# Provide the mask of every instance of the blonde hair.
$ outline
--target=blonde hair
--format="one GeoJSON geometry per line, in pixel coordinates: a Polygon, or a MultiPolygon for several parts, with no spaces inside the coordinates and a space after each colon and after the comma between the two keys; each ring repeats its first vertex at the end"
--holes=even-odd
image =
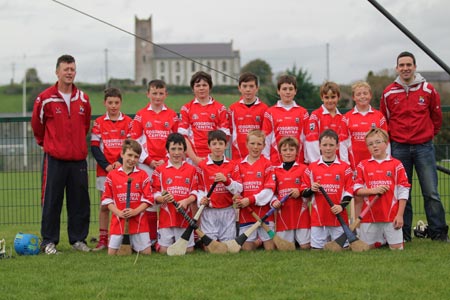
{"type": "Polygon", "coordinates": [[[370,85],[365,81],[358,81],[354,83],[351,88],[352,88],[352,97],[354,94],[356,89],[359,88],[364,87],[368,89],[371,94],[372,94],[372,90],[370,85]]]}
{"type": "Polygon", "coordinates": [[[389,136],[387,132],[383,129],[379,128],[372,128],[366,133],[365,137],[365,141],[367,141],[368,138],[374,136],[374,135],[378,135],[382,137],[384,142],[386,142],[386,144],[389,140],[389,136]]]}
{"type": "Polygon", "coordinates": [[[265,135],[263,131],[259,129],[253,129],[255,130],[250,130],[247,135],[246,140],[248,143],[250,136],[254,136],[260,138],[262,138],[265,145],[265,135]]]}

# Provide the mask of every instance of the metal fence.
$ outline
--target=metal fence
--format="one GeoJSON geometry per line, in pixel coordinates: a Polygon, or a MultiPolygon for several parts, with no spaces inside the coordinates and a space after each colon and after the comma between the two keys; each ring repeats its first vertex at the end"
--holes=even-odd
{"type": "MultiPolygon", "coordinates": [[[[0,225],[36,224],[40,222],[41,212],[41,172],[43,153],[40,147],[36,145],[30,123],[30,117],[10,117],[0,119],[0,225]]],[[[95,160],[90,154],[88,158],[89,180],[89,190],[91,202],[91,222],[97,222],[100,199],[99,193],[95,188],[95,160]]],[[[439,191],[448,215],[450,212],[450,176],[439,171],[439,191]]],[[[412,192],[414,212],[418,214],[424,214],[423,203],[419,185],[414,177],[413,191],[412,192]]],[[[437,144],[436,152],[440,165],[450,169],[449,144],[437,144]]],[[[449,134],[450,108],[445,108],[444,113],[444,129],[442,135],[449,134]]],[[[64,205],[62,217],[62,221],[66,223],[67,217],[64,205]]],[[[441,136],[440,140],[448,140],[441,136]]]]}

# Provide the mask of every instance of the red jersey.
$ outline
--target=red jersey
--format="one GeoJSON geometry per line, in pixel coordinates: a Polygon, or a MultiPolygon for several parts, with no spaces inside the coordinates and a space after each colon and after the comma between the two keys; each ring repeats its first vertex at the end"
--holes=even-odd
{"type": "MultiPolygon", "coordinates": [[[[272,164],[263,155],[251,165],[248,161],[248,156],[239,164],[239,170],[243,187],[243,191],[241,194],[243,198],[249,198],[250,202],[249,206],[259,217],[263,217],[270,209],[269,203],[272,198],[275,187],[275,177],[272,164]]],[[[256,222],[248,208],[244,208],[240,210],[239,222],[242,224],[256,222]]],[[[273,221],[273,215],[266,220],[269,221],[273,221]]]]}
{"type": "MultiPolygon", "coordinates": [[[[129,177],[132,177],[130,199],[130,208],[136,208],[144,202],[150,205],[153,205],[154,201],[153,195],[151,194],[150,181],[146,172],[139,169],[135,168],[131,174],[126,174],[121,167],[119,169],[115,169],[108,173],[105,183],[105,190],[102,195],[102,204],[107,206],[112,203],[120,210],[126,209],[126,201],[127,181],[129,177]]],[[[144,211],[139,214],[129,219],[129,234],[149,232],[147,217],[144,211]]],[[[124,234],[125,219],[112,215],[110,223],[110,234],[116,235],[120,235],[124,234]]]]}
{"type": "Polygon", "coordinates": [[[407,87],[398,79],[384,90],[380,104],[380,110],[386,118],[388,122],[390,131],[390,138],[394,141],[399,143],[414,144],[422,144],[432,140],[435,135],[440,131],[442,124],[442,116],[440,96],[433,86],[424,79],[420,74],[416,73],[414,82],[407,87]]]}
{"type": "MultiPolygon", "coordinates": [[[[191,195],[195,196],[198,189],[198,174],[195,167],[187,163],[183,162],[180,168],[174,167],[169,161],[164,164],[157,167],[152,175],[152,189],[155,197],[159,196],[162,191],[166,191],[172,195],[176,201],[179,201],[189,197],[191,195]]],[[[164,204],[160,204],[159,220],[158,227],[161,228],[180,227],[184,228],[188,227],[188,223],[180,213],[178,213],[175,207],[172,203],[164,204]]],[[[189,205],[186,211],[189,216],[193,216],[189,205]]]]}
{"type": "Polygon", "coordinates": [[[138,141],[142,145],[143,150],[139,161],[149,165],[152,160],[166,160],[166,153],[165,145],[167,138],[170,133],[177,132],[178,128],[179,120],[177,113],[165,105],[163,105],[161,112],[155,112],[151,107],[150,103],[145,107],[137,112],[132,123],[132,126],[130,134],[132,138],[138,141]]]}
{"type": "Polygon", "coordinates": [[[258,98],[256,100],[253,105],[247,106],[242,98],[237,102],[233,103],[229,108],[231,137],[231,151],[233,160],[242,160],[248,155],[248,151],[246,144],[247,135],[250,130],[261,129],[265,112],[268,108],[268,106],[258,98]]]}
{"type": "MultiPolygon", "coordinates": [[[[121,113],[116,121],[112,121],[107,114],[97,118],[94,122],[91,132],[91,146],[95,146],[99,147],[108,163],[111,164],[117,161],[120,157],[123,142],[127,137],[131,128],[132,119],[128,116],[121,113]]],[[[97,176],[106,176],[108,172],[102,168],[98,163],[95,171],[97,176]]]]}
{"type": "Polygon", "coordinates": [[[234,194],[238,194],[242,192],[242,187],[238,165],[233,161],[231,161],[224,157],[223,163],[219,166],[214,163],[208,154],[207,158],[201,161],[198,166],[199,174],[199,195],[197,200],[199,201],[204,194],[208,191],[215,179],[215,173],[221,173],[227,176],[227,182],[219,182],[216,186],[210,198],[210,206],[214,208],[223,208],[230,207],[233,203],[232,198],[234,194]]]}
{"type": "MultiPolygon", "coordinates": [[[[409,184],[405,169],[400,161],[389,156],[382,161],[378,161],[373,158],[361,161],[357,167],[357,178],[354,187],[355,192],[361,188],[374,188],[381,185],[388,185],[390,188],[386,193],[382,194],[378,200],[372,206],[361,222],[365,223],[384,222],[392,222],[397,214],[399,205],[398,200],[407,201],[409,194],[410,184],[409,184]]],[[[367,205],[368,201],[373,199],[375,195],[368,197],[364,197],[363,210],[367,205]]]]}
{"type": "Polygon", "coordinates": [[[341,160],[350,163],[352,169],[356,169],[356,167],[360,161],[370,158],[371,156],[365,142],[365,136],[370,129],[375,128],[380,128],[388,131],[387,122],[383,115],[377,110],[370,107],[368,112],[363,113],[359,112],[356,107],[349,111],[343,117],[339,134],[340,146],[339,151],[341,160]]]}
{"type": "Polygon", "coordinates": [[[333,117],[323,104],[321,107],[312,112],[309,118],[308,125],[306,128],[306,141],[305,143],[307,156],[307,160],[310,162],[316,161],[320,158],[319,139],[320,135],[324,130],[329,129],[333,129],[338,135],[340,130],[342,119],[342,115],[336,107],[336,113],[333,117]]]}
{"type": "MultiPolygon", "coordinates": [[[[280,209],[276,212],[276,231],[282,231],[298,229],[310,229],[310,214],[307,201],[301,197],[297,199],[290,197],[284,203],[280,209]]],[[[290,193],[292,188],[298,188],[300,191],[301,182],[303,174],[307,165],[295,163],[289,170],[285,170],[281,164],[274,169],[276,180],[276,191],[275,195],[278,200],[280,200],[286,195],[290,193]]]]}
{"type": "Polygon", "coordinates": [[[63,96],[59,93],[57,83],[42,92],[35,101],[32,114],[31,123],[36,141],[38,145],[43,147],[44,152],[57,159],[71,161],[78,161],[86,159],[88,152],[86,137],[90,129],[91,107],[89,101],[89,97],[80,90],[73,84],[70,102],[70,113],[67,105],[64,100],[63,96]]]}
{"type": "Polygon", "coordinates": [[[206,157],[210,152],[208,145],[208,132],[215,130],[221,130],[226,133],[227,136],[230,136],[228,115],[226,107],[212,98],[210,100],[206,105],[202,105],[197,99],[193,99],[188,103],[182,106],[180,111],[181,121],[178,130],[179,133],[187,137],[191,143],[193,149],[197,156],[202,157],[206,157]]]}
{"type": "Polygon", "coordinates": [[[294,105],[288,109],[284,108],[279,100],[275,105],[269,108],[264,115],[263,127],[262,128],[266,135],[266,147],[263,154],[267,157],[270,157],[270,161],[275,165],[281,164],[281,157],[280,157],[277,145],[282,138],[287,136],[294,137],[299,141],[298,162],[302,164],[305,160],[304,148],[305,136],[305,131],[309,117],[307,110],[294,102],[294,105]]]}
{"type": "MultiPolygon", "coordinates": [[[[335,204],[340,204],[344,196],[353,196],[353,191],[352,170],[348,164],[336,158],[334,162],[329,165],[326,164],[321,157],[318,161],[311,163],[306,170],[303,176],[301,190],[311,187],[312,183],[319,182],[335,204]]],[[[320,191],[313,194],[311,201],[311,226],[340,226],[337,217],[331,212],[331,208],[323,195],[320,191]]],[[[348,223],[348,218],[347,211],[344,209],[341,214],[346,223],[348,223]]]]}

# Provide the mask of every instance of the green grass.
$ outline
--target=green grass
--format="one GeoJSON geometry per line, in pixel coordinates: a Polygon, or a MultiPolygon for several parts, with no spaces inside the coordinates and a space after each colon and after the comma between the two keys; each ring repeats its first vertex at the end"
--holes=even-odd
{"type": "MultiPolygon", "coordinates": [[[[345,252],[337,253],[310,251],[280,252],[265,252],[261,250],[249,253],[214,255],[198,251],[179,258],[156,254],[147,257],[139,256],[135,265],[136,256],[122,257],[110,257],[105,253],[80,253],[71,249],[67,243],[66,232],[61,230],[62,243],[57,247],[64,252],[58,256],[37,255],[29,257],[16,255],[13,259],[0,260],[0,271],[2,275],[0,294],[9,299],[216,299],[393,299],[450,299],[448,284],[449,244],[415,239],[407,245],[404,251],[391,251],[387,249],[374,250],[364,253],[345,252]]],[[[12,245],[12,239],[19,229],[36,233],[38,226],[9,226],[0,228],[0,237],[6,237],[8,247],[12,245]]]]}

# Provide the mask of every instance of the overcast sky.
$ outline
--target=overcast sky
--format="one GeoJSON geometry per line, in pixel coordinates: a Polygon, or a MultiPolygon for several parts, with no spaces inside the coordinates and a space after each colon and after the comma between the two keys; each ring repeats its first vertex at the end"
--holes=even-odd
{"type": "MultiPolygon", "coordinates": [[[[287,0],[279,1],[233,0],[221,1],[201,0],[197,1],[173,0],[60,0],[64,3],[134,34],[134,18],[153,18],[153,42],[158,43],[184,43],[227,42],[233,40],[233,48],[240,51],[242,65],[253,59],[260,58],[268,62],[275,73],[291,68],[294,64],[307,70],[315,83],[320,83],[327,77],[326,44],[330,44],[330,79],[342,84],[365,78],[369,70],[377,71],[394,68],[396,55],[405,49],[416,54],[418,70],[443,70],[366,0],[287,0]]],[[[108,69],[110,78],[134,78],[134,37],[65,7],[51,0],[0,0],[0,84],[7,84],[13,77],[15,82],[21,81],[26,68],[34,67],[43,81],[53,83],[56,58],[65,52],[74,55],[77,60],[77,80],[85,82],[105,82],[105,49],[108,49],[108,69]]],[[[450,0],[377,0],[395,17],[446,63],[450,65],[450,0]]]]}

